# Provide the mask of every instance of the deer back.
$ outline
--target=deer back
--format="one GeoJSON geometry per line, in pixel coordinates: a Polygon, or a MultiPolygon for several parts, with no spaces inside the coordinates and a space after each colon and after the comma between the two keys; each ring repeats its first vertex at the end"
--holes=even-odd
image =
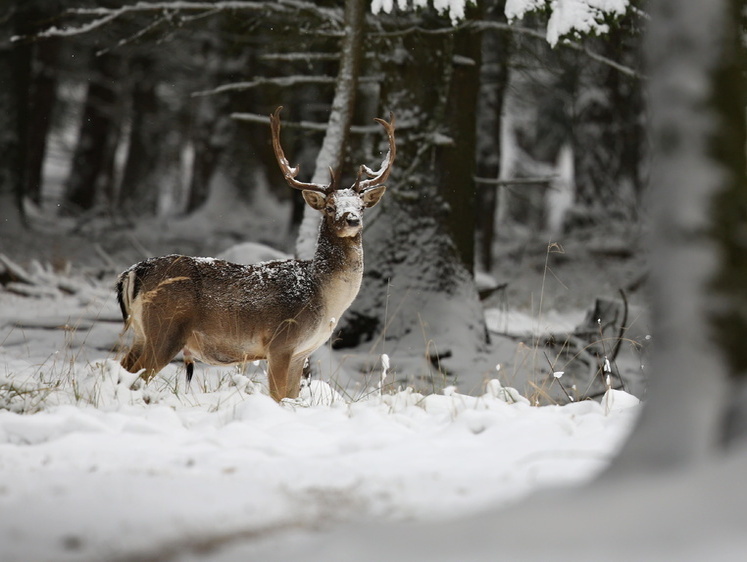
{"type": "Polygon", "coordinates": [[[173,335],[186,340],[185,347],[207,362],[225,364],[265,358],[271,345],[294,344],[305,339],[312,339],[322,321],[323,307],[322,288],[312,271],[312,263],[308,261],[283,260],[250,265],[242,265],[215,259],[172,255],[142,261],[122,275],[118,292],[123,314],[136,332],[147,340],[173,335]]]}

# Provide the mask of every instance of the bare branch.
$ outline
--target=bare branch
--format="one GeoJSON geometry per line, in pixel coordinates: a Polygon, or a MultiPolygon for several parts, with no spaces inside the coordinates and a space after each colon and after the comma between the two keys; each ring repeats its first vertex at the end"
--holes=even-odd
{"type": "MultiPolygon", "coordinates": [[[[94,17],[94,20],[84,24],[62,28],[53,26],[34,35],[34,38],[69,37],[90,32],[128,14],[149,13],[157,13],[172,14],[178,12],[199,12],[212,13],[223,10],[248,11],[265,11],[269,10],[281,13],[287,13],[292,6],[294,10],[303,9],[307,11],[313,10],[328,19],[335,21],[329,10],[322,10],[310,3],[286,0],[274,1],[225,0],[214,2],[206,2],[179,0],[164,2],[140,2],[115,8],[96,7],[92,8],[76,8],[65,11],[63,15],[70,16],[77,16],[94,17]]],[[[11,40],[18,41],[29,38],[16,36],[11,40]]]]}
{"type": "Polygon", "coordinates": [[[293,76],[270,78],[258,78],[252,81],[232,83],[220,86],[214,89],[196,92],[190,94],[195,97],[214,95],[232,91],[240,91],[266,85],[273,85],[283,87],[287,87],[305,84],[335,84],[335,78],[326,76],[307,76],[300,75],[293,76]]]}
{"type": "Polygon", "coordinates": [[[122,47],[136,41],[165,22],[169,21],[169,16],[163,16],[157,18],[145,27],[128,37],[124,38],[117,42],[115,46],[102,49],[96,52],[96,56],[100,56],[108,53],[117,48],[122,47]]]}
{"type": "MultiPolygon", "coordinates": [[[[311,76],[297,75],[284,77],[266,78],[261,77],[251,81],[226,84],[210,90],[201,91],[192,93],[192,97],[199,97],[219,94],[234,91],[241,91],[267,85],[271,85],[283,87],[288,87],[306,84],[334,84],[337,78],[324,76],[311,76]]],[[[365,83],[372,83],[377,84],[381,82],[383,78],[382,76],[371,76],[361,78],[358,82],[365,83]]]]}
{"type": "Polygon", "coordinates": [[[274,62],[290,62],[329,61],[333,61],[341,59],[339,53],[313,53],[294,52],[290,53],[271,53],[260,55],[259,59],[263,61],[274,62]]]}
{"type": "Polygon", "coordinates": [[[551,176],[533,177],[506,179],[502,179],[478,177],[477,176],[473,177],[473,181],[478,184],[490,186],[498,186],[496,187],[514,185],[539,184],[549,184],[558,177],[556,174],[551,176]]]}
{"type": "MultiPolygon", "coordinates": [[[[283,121],[283,127],[287,129],[298,129],[316,132],[326,132],[329,123],[325,123],[306,121],[283,121]]],[[[268,116],[251,113],[233,113],[230,118],[240,121],[266,125],[270,124],[270,120],[268,116]]],[[[351,134],[377,134],[381,132],[381,125],[354,125],[349,128],[351,134]]],[[[412,128],[414,124],[413,122],[397,123],[397,130],[412,128]]]]}

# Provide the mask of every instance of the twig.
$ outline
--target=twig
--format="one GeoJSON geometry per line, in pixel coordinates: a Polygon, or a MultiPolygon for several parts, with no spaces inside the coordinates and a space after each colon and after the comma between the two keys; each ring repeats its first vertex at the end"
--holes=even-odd
{"type": "Polygon", "coordinates": [[[265,78],[259,78],[249,81],[226,84],[210,90],[200,91],[191,94],[192,97],[199,97],[219,94],[232,91],[238,91],[245,90],[265,85],[273,85],[283,87],[288,87],[303,84],[334,84],[337,78],[326,76],[286,76],[288,77],[265,78]]]}
{"type": "MultiPolygon", "coordinates": [[[[283,121],[283,128],[298,129],[317,132],[326,132],[329,125],[325,123],[306,121],[283,121]]],[[[269,116],[251,113],[232,113],[230,118],[242,121],[266,125],[270,123],[269,116]]],[[[350,133],[355,134],[375,134],[381,131],[380,125],[353,125],[350,129],[350,133]]],[[[397,130],[412,128],[413,124],[403,120],[403,122],[397,122],[397,130]]]]}
{"type": "Polygon", "coordinates": [[[556,381],[570,402],[574,402],[574,400],[569,394],[562,383],[560,379],[563,373],[555,371],[555,367],[550,360],[546,352],[543,351],[543,354],[548,363],[554,381],[556,381]]]}
{"type": "Polygon", "coordinates": [[[618,289],[624,305],[623,316],[618,332],[618,337],[616,342],[610,355],[610,361],[613,362],[616,358],[622,343],[627,327],[626,325],[628,320],[629,306],[625,291],[622,289],[618,289]]]}
{"type": "Polygon", "coordinates": [[[96,17],[93,21],[74,27],[66,27],[62,28],[54,26],[30,36],[13,36],[10,41],[19,41],[35,38],[67,37],[84,34],[99,28],[125,15],[132,14],[155,12],[184,12],[193,11],[213,12],[221,10],[250,11],[274,11],[280,13],[288,13],[291,5],[295,11],[301,8],[308,11],[313,10],[320,14],[330,21],[335,21],[329,14],[335,14],[334,10],[324,10],[306,2],[293,2],[286,0],[275,2],[262,2],[239,0],[228,0],[213,2],[200,2],[179,0],[168,2],[139,2],[115,8],[98,7],[94,8],[76,8],[65,11],[63,15],[72,16],[96,17]]]}
{"type": "Polygon", "coordinates": [[[504,179],[477,177],[478,176],[473,177],[473,181],[478,184],[493,186],[523,185],[526,184],[548,184],[558,177],[556,174],[551,176],[536,177],[504,179]]]}

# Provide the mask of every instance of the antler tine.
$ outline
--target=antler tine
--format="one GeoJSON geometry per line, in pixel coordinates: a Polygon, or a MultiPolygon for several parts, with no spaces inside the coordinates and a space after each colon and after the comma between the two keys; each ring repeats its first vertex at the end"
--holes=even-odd
{"type": "Polygon", "coordinates": [[[270,121],[272,136],[272,141],[274,152],[280,168],[287,183],[295,189],[321,192],[326,194],[330,187],[312,183],[307,183],[301,182],[295,179],[300,170],[300,164],[292,168],[284,154],[280,141],[280,113],[283,108],[279,106],[274,113],[270,115],[270,121]]]}
{"type": "Polygon", "coordinates": [[[378,170],[374,171],[364,164],[360,166],[358,177],[354,186],[355,190],[359,193],[376,186],[384,183],[387,179],[390,173],[396,154],[396,148],[394,136],[395,126],[395,118],[393,113],[390,113],[390,122],[375,117],[375,121],[383,126],[388,136],[389,148],[387,154],[378,170]],[[361,182],[361,177],[364,173],[370,178],[361,182]]]}

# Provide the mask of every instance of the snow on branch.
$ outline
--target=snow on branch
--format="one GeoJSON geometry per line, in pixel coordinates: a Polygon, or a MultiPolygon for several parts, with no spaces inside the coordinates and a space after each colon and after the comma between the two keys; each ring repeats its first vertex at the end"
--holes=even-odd
{"type": "MultiPolygon", "coordinates": [[[[645,79],[645,76],[635,69],[617,62],[594,51],[587,46],[571,40],[566,39],[559,45],[583,52],[588,56],[596,61],[611,67],[626,75],[640,79],[645,79]]],[[[481,21],[473,24],[476,27],[483,30],[489,30],[508,31],[513,33],[517,33],[543,40],[547,39],[546,34],[538,30],[513,24],[491,21],[481,21]]]]}
{"type": "Polygon", "coordinates": [[[603,34],[609,32],[609,27],[605,20],[610,16],[619,17],[624,15],[629,8],[629,0],[554,0],[550,2],[543,0],[507,0],[504,12],[509,22],[520,20],[528,13],[546,10],[549,14],[546,36],[548,43],[554,47],[562,38],[576,34],[603,34]]]}
{"type": "MultiPolygon", "coordinates": [[[[448,14],[453,24],[464,19],[466,6],[468,4],[476,4],[476,0],[397,0],[397,6],[399,10],[417,9],[426,8],[430,3],[439,14],[448,14]]],[[[394,8],[394,0],[373,0],[371,4],[371,13],[376,14],[383,12],[389,14],[394,8]]]]}
{"type": "MultiPolygon", "coordinates": [[[[642,18],[648,17],[643,11],[629,5],[631,0],[506,0],[504,12],[511,28],[514,21],[521,20],[527,14],[533,12],[547,13],[549,17],[546,33],[540,35],[553,47],[561,40],[575,35],[602,34],[609,32],[608,21],[610,17],[621,17],[629,11],[642,18]]],[[[454,27],[464,20],[467,4],[475,4],[475,0],[396,0],[396,7],[400,10],[413,10],[425,8],[430,4],[440,13],[448,13],[454,27]]],[[[395,6],[395,0],[372,0],[371,12],[375,14],[392,12],[395,6]]],[[[589,53],[591,57],[600,60],[597,56],[589,53]]]]}

